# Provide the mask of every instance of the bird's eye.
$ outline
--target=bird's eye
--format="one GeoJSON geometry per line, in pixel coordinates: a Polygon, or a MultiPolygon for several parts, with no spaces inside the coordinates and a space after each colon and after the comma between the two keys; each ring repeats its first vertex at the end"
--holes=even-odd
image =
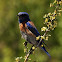
{"type": "Polygon", "coordinates": [[[19,16],[20,19],[22,16],[19,16]]]}

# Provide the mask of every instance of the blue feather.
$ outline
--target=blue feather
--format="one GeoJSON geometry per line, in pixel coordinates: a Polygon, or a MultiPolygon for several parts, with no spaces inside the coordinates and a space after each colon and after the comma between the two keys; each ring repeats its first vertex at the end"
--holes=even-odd
{"type": "MultiPolygon", "coordinates": [[[[27,24],[27,28],[35,35],[36,35],[36,37],[40,35],[36,28],[32,26],[29,22],[25,23],[27,24]]],[[[51,58],[50,54],[46,51],[45,47],[43,46],[44,47],[39,47],[44,50],[47,55],[51,58]]],[[[42,42],[41,43],[42,45],[42,42]]]]}
{"type": "Polygon", "coordinates": [[[36,37],[40,35],[36,28],[32,26],[29,22],[25,23],[27,24],[27,28],[35,35],[36,35],[36,37]]]}

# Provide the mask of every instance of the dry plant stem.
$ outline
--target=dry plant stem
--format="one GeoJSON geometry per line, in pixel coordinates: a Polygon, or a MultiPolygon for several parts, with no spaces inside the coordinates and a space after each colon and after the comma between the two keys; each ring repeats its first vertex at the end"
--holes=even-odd
{"type": "Polygon", "coordinates": [[[29,53],[29,55],[27,54],[28,55],[26,59],[25,58],[24,62],[27,62],[30,55],[29,53]]]}
{"type": "MultiPolygon", "coordinates": [[[[46,36],[46,35],[49,30],[49,27],[48,30],[44,33],[43,37],[46,36]]],[[[39,44],[38,42],[37,48],[39,46],[43,39],[40,39],[39,44]]]]}
{"type": "Polygon", "coordinates": [[[35,49],[33,51],[32,47],[35,45],[33,45],[30,50],[26,56],[26,60],[25,58],[24,62],[27,62],[30,55],[31,53],[32,55],[32,53],[35,49]]]}
{"type": "Polygon", "coordinates": [[[47,29],[43,36],[47,36],[46,35],[50,28],[48,26],[48,31],[47,29]]]}

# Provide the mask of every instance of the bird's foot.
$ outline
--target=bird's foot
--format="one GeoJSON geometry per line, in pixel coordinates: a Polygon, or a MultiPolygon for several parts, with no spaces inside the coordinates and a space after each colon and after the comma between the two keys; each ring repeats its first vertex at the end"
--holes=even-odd
{"type": "Polygon", "coordinates": [[[22,44],[25,46],[27,46],[28,41],[27,43],[26,41],[22,44]]]}

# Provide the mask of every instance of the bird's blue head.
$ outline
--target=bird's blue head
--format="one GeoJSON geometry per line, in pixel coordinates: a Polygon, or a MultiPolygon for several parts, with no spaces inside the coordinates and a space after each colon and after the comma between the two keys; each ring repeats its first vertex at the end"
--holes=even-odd
{"type": "Polygon", "coordinates": [[[19,12],[17,16],[18,16],[19,23],[23,23],[25,21],[26,22],[30,21],[29,16],[29,14],[25,12],[19,12]]]}

